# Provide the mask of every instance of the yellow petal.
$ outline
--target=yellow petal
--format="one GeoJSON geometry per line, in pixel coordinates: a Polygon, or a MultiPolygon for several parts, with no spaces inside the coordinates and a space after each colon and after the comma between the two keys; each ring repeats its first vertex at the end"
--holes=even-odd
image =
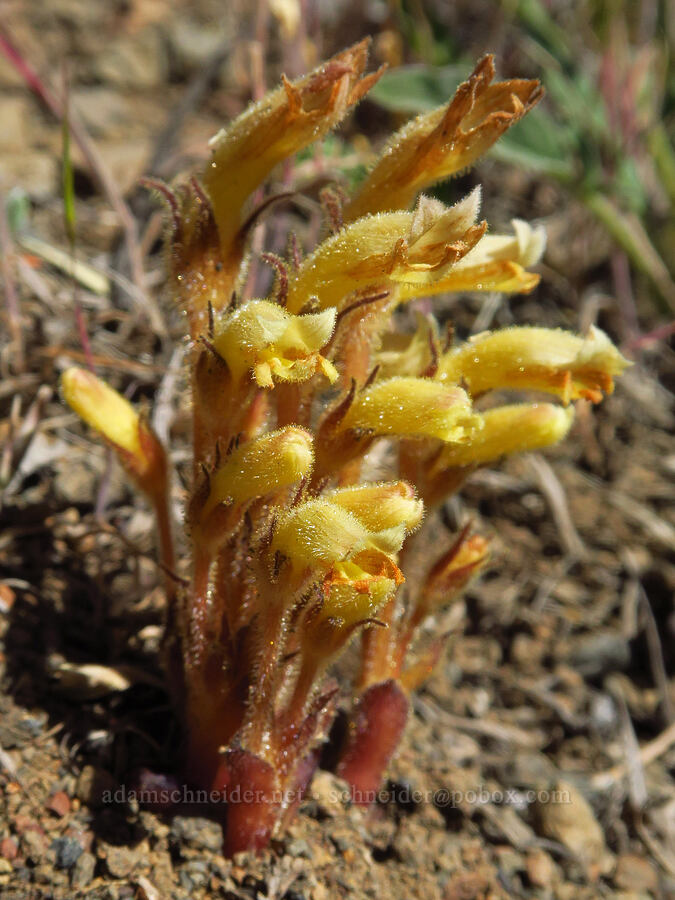
{"type": "Polygon", "coordinates": [[[495,388],[539,390],[557,395],[566,403],[582,397],[598,403],[604,394],[613,392],[613,376],[621,374],[630,363],[625,360],[604,332],[593,326],[585,338],[566,331],[532,327],[514,327],[495,332],[489,332],[473,337],[464,345],[444,355],[441,359],[437,377],[447,383],[464,383],[473,397],[495,388]]]}
{"type": "Polygon", "coordinates": [[[347,559],[356,552],[366,546],[369,537],[368,530],[352,514],[324,498],[317,498],[298,505],[281,516],[276,526],[271,547],[272,554],[278,552],[290,560],[295,567],[314,567],[327,569],[339,561],[347,559]]]}
{"type": "Polygon", "coordinates": [[[166,461],[163,447],[150,427],[126,399],[91,372],[74,366],[63,373],[61,383],[64,398],[71,408],[91,427],[104,437],[112,446],[125,469],[143,491],[156,499],[167,491],[166,461]]]}
{"type": "Polygon", "coordinates": [[[417,330],[412,334],[405,334],[398,332],[387,332],[382,336],[380,346],[375,355],[375,363],[379,366],[377,374],[378,379],[399,375],[420,376],[426,373],[439,357],[439,338],[438,325],[433,318],[417,314],[417,330]]]}
{"type": "Polygon", "coordinates": [[[379,532],[403,524],[407,532],[416,529],[422,520],[424,508],[422,502],[416,498],[414,490],[409,484],[399,481],[379,484],[363,484],[334,491],[327,495],[332,502],[351,512],[372,532],[379,532]]]}
{"type": "Polygon", "coordinates": [[[72,367],[66,370],[61,377],[61,384],[64,398],[69,405],[85,422],[113,444],[140,460],[143,456],[139,438],[139,415],[128,400],[92,373],[84,369],[72,367]]]}
{"type": "Polygon", "coordinates": [[[357,624],[375,616],[396,588],[397,584],[394,579],[381,576],[367,579],[356,580],[357,587],[348,581],[332,583],[316,616],[316,625],[328,619],[338,620],[333,624],[342,629],[352,628],[357,624]]]}
{"type": "Polygon", "coordinates": [[[214,347],[226,362],[235,381],[240,381],[251,372],[260,387],[273,387],[274,381],[301,381],[309,378],[319,370],[333,382],[338,375],[334,368],[318,351],[329,341],[334,329],[337,314],[335,309],[328,309],[316,314],[294,316],[275,303],[265,300],[253,300],[226,316],[218,326],[213,341],[214,347]]]}
{"type": "Polygon", "coordinates": [[[540,275],[526,271],[525,267],[537,264],[545,248],[545,230],[541,227],[533,228],[523,220],[513,220],[514,235],[484,235],[475,246],[440,277],[421,287],[410,284],[403,285],[397,296],[400,302],[417,297],[449,292],[468,291],[497,291],[505,293],[528,293],[539,283],[540,275]]]}
{"type": "Polygon", "coordinates": [[[380,576],[402,578],[392,559],[400,548],[406,534],[405,521],[379,531],[371,531],[360,518],[328,497],[321,497],[306,501],[285,512],[277,522],[270,549],[272,555],[279,553],[288,560],[296,571],[309,568],[331,573],[331,580],[343,580],[344,573],[352,573],[346,580],[359,579],[358,570],[345,567],[348,562],[355,564],[362,572],[380,576]]]}
{"type": "Polygon", "coordinates": [[[392,137],[356,196],[344,211],[345,221],[352,221],[370,213],[409,208],[416,194],[428,186],[469,166],[480,156],[512,125],[534,106],[543,95],[538,81],[512,80],[491,84],[494,77],[493,56],[486,56],[478,65],[468,80],[461,84],[450,104],[416,118],[392,137]]]}

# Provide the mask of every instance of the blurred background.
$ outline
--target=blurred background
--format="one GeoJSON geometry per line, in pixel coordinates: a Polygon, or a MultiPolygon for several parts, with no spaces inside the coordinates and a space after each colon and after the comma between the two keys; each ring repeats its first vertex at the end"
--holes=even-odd
{"type": "MultiPolygon", "coordinates": [[[[501,790],[549,787],[564,778],[578,789],[571,806],[490,804],[412,814],[394,805],[367,839],[351,825],[338,841],[331,816],[301,817],[297,866],[320,867],[314,843],[332,834],[328,862],[356,895],[440,896],[666,897],[675,894],[675,611],[674,363],[675,307],[675,5],[669,0],[194,0],[0,0],[0,615],[9,690],[0,700],[19,768],[38,796],[60,791],[95,803],[80,782],[82,764],[115,781],[137,762],[161,769],[174,742],[157,661],[162,607],[150,517],[102,448],[92,444],[57,398],[57,375],[68,363],[84,362],[149,409],[160,435],[170,434],[179,476],[186,464],[189,425],[182,392],[183,323],[166,292],[161,210],[138,181],[144,175],[171,181],[201,168],[213,134],[286,75],[298,76],[347,44],[371,36],[373,67],[386,62],[389,70],[341,129],[276,172],[269,190],[296,190],[296,199],[255,231],[253,250],[283,249],[290,228],[309,249],[322,231],[319,189],[336,180],[347,190],[361,179],[382,141],[411,116],[443,104],[486,51],[495,54],[499,77],[536,77],[544,82],[547,97],[474,168],[436,189],[450,203],[482,183],[484,215],[493,231],[504,231],[514,216],[546,225],[548,240],[540,286],[529,296],[472,295],[434,299],[433,310],[462,336],[515,323],[606,330],[635,364],[600,408],[580,404],[573,434],[563,447],[479,473],[444,516],[450,531],[469,519],[492,540],[494,565],[447,626],[458,633],[452,652],[419,700],[416,721],[391,776],[421,786],[492,784],[501,790]],[[124,662],[127,681],[92,686],[77,666],[94,660],[114,671],[124,662]],[[355,862],[365,839],[380,868],[355,862]],[[54,728],[72,750],[65,764],[54,728]]],[[[205,888],[200,874],[173,853],[163,896],[205,888]]],[[[142,872],[161,885],[159,824],[143,823],[155,855],[142,872]]],[[[253,256],[247,293],[263,292],[272,273],[253,256]]],[[[21,796],[0,806],[0,827],[14,835],[21,796]]],[[[66,893],[75,871],[63,864],[48,875],[66,893]]],[[[98,863],[98,877],[121,878],[109,864],[98,863]]],[[[208,869],[219,885],[235,875],[208,869]]],[[[94,828],[100,847],[111,836],[94,828]]]]}

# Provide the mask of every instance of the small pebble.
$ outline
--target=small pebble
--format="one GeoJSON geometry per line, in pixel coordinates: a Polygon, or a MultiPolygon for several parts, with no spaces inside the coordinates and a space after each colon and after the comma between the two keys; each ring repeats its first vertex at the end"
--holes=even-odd
{"type": "Polygon", "coordinates": [[[32,829],[24,832],[21,837],[21,846],[26,857],[33,863],[39,863],[45,853],[47,848],[46,844],[46,840],[42,833],[32,829]]]}
{"type": "Polygon", "coordinates": [[[74,888],[84,888],[92,881],[96,865],[96,859],[93,854],[86,852],[82,852],[75,863],[71,877],[71,883],[74,888]]]}
{"type": "Polygon", "coordinates": [[[18,847],[16,841],[10,837],[5,837],[0,842],[0,856],[5,859],[10,860],[15,859],[18,853],[18,847]]]}
{"type": "Polygon", "coordinates": [[[103,769],[88,765],[82,769],[77,781],[76,795],[83,802],[93,808],[100,807],[110,802],[109,798],[114,795],[116,783],[112,775],[103,769]]]}
{"type": "Polygon", "coordinates": [[[58,791],[51,795],[47,801],[46,808],[60,817],[66,816],[70,811],[70,800],[67,794],[63,791],[58,791]]]}
{"type": "Polygon", "coordinates": [[[178,844],[186,843],[195,848],[218,852],[222,849],[223,838],[221,825],[206,818],[195,817],[177,816],[173,820],[170,836],[172,840],[178,844]]]}
{"type": "Polygon", "coordinates": [[[69,869],[76,863],[83,850],[81,845],[76,838],[69,836],[66,836],[55,839],[51,845],[51,849],[56,853],[55,864],[58,868],[69,869]]]}

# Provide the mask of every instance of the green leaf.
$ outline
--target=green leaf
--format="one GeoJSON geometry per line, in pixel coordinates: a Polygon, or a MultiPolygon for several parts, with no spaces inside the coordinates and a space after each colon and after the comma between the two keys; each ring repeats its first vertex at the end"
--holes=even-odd
{"type": "Polygon", "coordinates": [[[495,158],[564,181],[570,181],[575,175],[576,136],[573,129],[557,121],[541,107],[537,107],[510,129],[491,150],[491,155],[495,158]]]}
{"type": "Polygon", "coordinates": [[[31,204],[30,198],[27,192],[22,188],[18,186],[14,186],[8,193],[6,200],[6,213],[9,226],[12,235],[16,236],[27,230],[30,222],[31,204]]]}
{"type": "Polygon", "coordinates": [[[648,197],[634,159],[628,156],[624,156],[619,159],[614,178],[619,194],[627,208],[641,216],[646,213],[648,205],[648,197]]]}
{"type": "Polygon", "coordinates": [[[369,99],[392,112],[410,114],[418,114],[432,110],[448,102],[454,94],[457,87],[465,78],[470,65],[458,64],[449,66],[435,67],[424,65],[403,66],[386,72],[368,94],[369,99]]]}

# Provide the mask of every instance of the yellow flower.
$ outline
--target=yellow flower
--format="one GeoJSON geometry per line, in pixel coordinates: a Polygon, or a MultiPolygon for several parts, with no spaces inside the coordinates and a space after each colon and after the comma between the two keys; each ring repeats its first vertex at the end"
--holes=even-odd
{"type": "Polygon", "coordinates": [[[509,455],[526,452],[550,446],[561,440],[567,435],[574,418],[574,407],[565,408],[547,403],[535,404],[517,404],[497,407],[482,413],[483,427],[472,434],[464,444],[446,444],[434,464],[434,469],[442,470],[454,467],[483,465],[509,455]]]}
{"type": "Polygon", "coordinates": [[[126,399],[91,372],[77,367],[66,369],[61,378],[61,385],[64,398],[69,405],[86,423],[100,434],[112,445],[125,468],[146,493],[153,495],[166,488],[165,460],[163,448],[149,426],[126,399]]]}
{"type": "Polygon", "coordinates": [[[468,167],[492,145],[510,126],[516,122],[538,102],[543,92],[538,81],[512,80],[491,84],[495,74],[493,56],[486,56],[478,65],[468,80],[459,86],[452,101],[448,105],[418,117],[393,136],[356,196],[345,210],[345,221],[352,221],[370,213],[409,208],[416,194],[430,185],[468,167]]]}
{"type": "Polygon", "coordinates": [[[422,196],[413,212],[400,211],[366,217],[348,226],[326,240],[303,262],[298,271],[290,280],[287,307],[293,312],[299,312],[312,297],[316,297],[321,308],[340,305],[354,292],[377,286],[391,289],[400,285],[414,285],[418,294],[440,277],[475,246],[485,232],[486,223],[475,224],[480,202],[480,190],[476,189],[453,207],[447,207],[439,201],[422,196]]]}
{"type": "Polygon", "coordinates": [[[311,622],[312,627],[308,634],[314,638],[316,626],[324,626],[329,619],[331,630],[346,631],[374,616],[397,588],[397,580],[383,575],[369,575],[365,579],[362,574],[356,573],[354,577],[362,580],[340,580],[336,578],[328,587],[324,594],[322,603],[311,622]]]}
{"type": "Polygon", "coordinates": [[[318,352],[329,340],[335,327],[336,309],[328,309],[319,313],[300,316],[292,315],[275,303],[265,300],[253,300],[226,316],[218,327],[212,344],[227,364],[236,383],[240,382],[251,371],[259,387],[272,388],[275,381],[305,381],[319,370],[332,382],[338,377],[333,365],[318,352]]]}
{"type": "Polygon", "coordinates": [[[630,363],[622,356],[604,332],[593,326],[585,338],[560,329],[556,330],[532,327],[512,327],[498,332],[476,335],[464,345],[443,355],[436,378],[446,383],[463,383],[474,397],[496,388],[539,390],[557,395],[566,403],[582,397],[598,403],[602,398],[602,394],[613,392],[613,376],[621,374],[630,363]]]}
{"type": "Polygon", "coordinates": [[[380,71],[362,78],[367,60],[369,40],[365,40],[338,54],[308,75],[292,83],[284,78],[282,86],[268,94],[256,104],[248,108],[233,122],[214,137],[211,143],[212,157],[203,176],[203,182],[212,203],[222,246],[226,249],[233,243],[242,224],[241,211],[245,200],[263,181],[277,164],[315,141],[340,122],[349,110],[370,88],[379,77],[380,71]]]}
{"type": "Polygon", "coordinates": [[[400,548],[406,533],[405,521],[377,531],[371,531],[356,515],[330,499],[322,497],[306,501],[283,513],[276,526],[271,546],[271,554],[278,552],[289,561],[295,570],[307,568],[327,571],[350,560],[356,562],[360,554],[366,554],[364,559],[373,570],[386,565],[384,558],[390,561],[400,548]]]}
{"type": "Polygon", "coordinates": [[[448,292],[469,291],[495,291],[507,293],[529,293],[539,282],[540,278],[538,274],[527,271],[526,267],[534,265],[539,261],[545,248],[546,237],[543,227],[532,228],[527,222],[516,219],[512,221],[515,235],[486,235],[461,259],[439,278],[434,280],[420,289],[415,285],[407,284],[402,286],[397,296],[401,302],[416,297],[448,292]]]}
{"type": "Polygon", "coordinates": [[[369,431],[376,435],[424,438],[436,438],[446,441],[462,441],[476,428],[480,426],[480,418],[472,412],[471,403],[464,390],[457,387],[450,388],[429,379],[409,377],[395,377],[381,381],[377,381],[356,394],[349,408],[339,424],[339,430],[356,429],[369,431]]]}
{"type": "Polygon", "coordinates": [[[254,498],[263,496],[297,483],[311,471],[313,460],[312,435],[303,429],[295,426],[288,426],[274,432],[255,438],[231,452],[227,459],[210,475],[208,496],[201,513],[202,522],[220,504],[242,504],[254,498]]]}

